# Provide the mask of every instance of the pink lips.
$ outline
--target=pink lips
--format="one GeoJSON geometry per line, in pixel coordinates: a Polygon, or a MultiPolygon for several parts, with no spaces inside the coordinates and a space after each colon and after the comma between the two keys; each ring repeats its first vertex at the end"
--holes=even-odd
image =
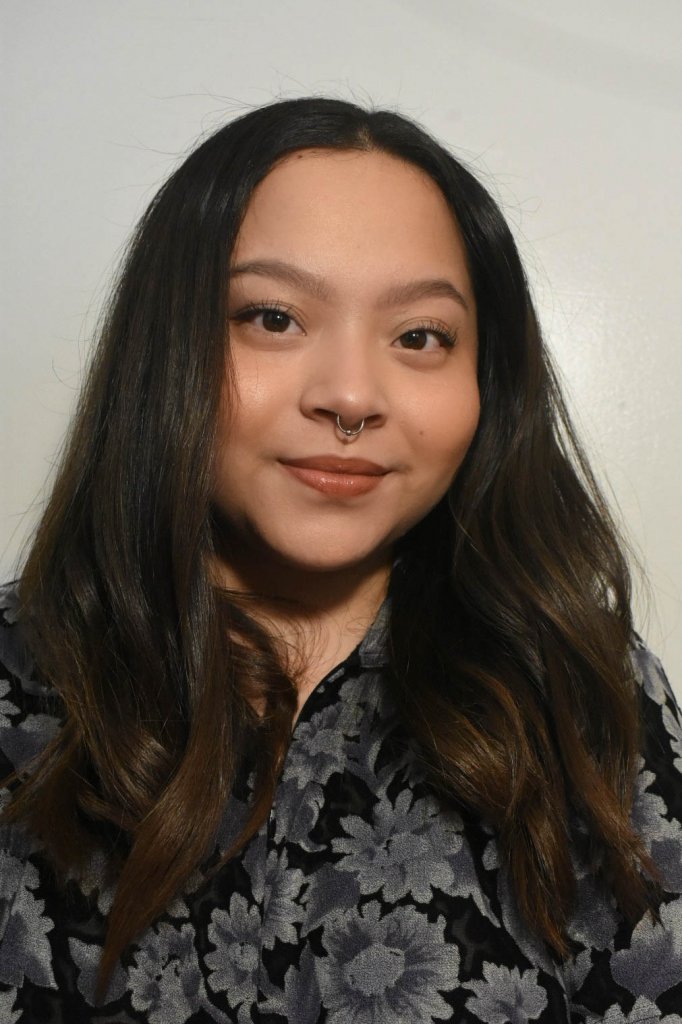
{"type": "Polygon", "coordinates": [[[350,459],[324,455],[282,461],[282,466],[303,483],[325,494],[335,497],[350,497],[363,495],[378,486],[382,479],[389,471],[384,467],[365,459],[350,459]]]}

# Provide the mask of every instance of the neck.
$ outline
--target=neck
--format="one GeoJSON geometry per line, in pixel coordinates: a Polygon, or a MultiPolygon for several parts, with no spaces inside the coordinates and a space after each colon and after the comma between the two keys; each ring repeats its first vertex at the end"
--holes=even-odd
{"type": "Polygon", "coordinates": [[[298,685],[300,697],[299,706],[316,683],[357,646],[374,619],[387,592],[392,560],[390,550],[361,565],[332,571],[312,571],[279,563],[265,556],[234,557],[223,554],[216,562],[214,573],[218,585],[230,591],[234,597],[244,596],[248,613],[259,622],[287,653],[288,668],[298,685]]]}

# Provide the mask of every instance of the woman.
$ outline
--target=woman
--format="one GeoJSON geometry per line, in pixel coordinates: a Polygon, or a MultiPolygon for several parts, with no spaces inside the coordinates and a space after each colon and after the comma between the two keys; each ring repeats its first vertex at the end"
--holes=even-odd
{"type": "Polygon", "coordinates": [[[231,122],[193,152],[155,197],[132,240],[51,498],[17,588],[6,591],[4,728],[0,741],[10,779],[3,838],[2,1006],[8,1020],[352,1022],[678,1020],[682,1005],[682,809],[677,708],[661,668],[632,632],[627,569],[614,528],[570,428],[541,340],[516,248],[497,206],[467,171],[419,128],[400,116],[326,99],[278,102],[231,122]]]}

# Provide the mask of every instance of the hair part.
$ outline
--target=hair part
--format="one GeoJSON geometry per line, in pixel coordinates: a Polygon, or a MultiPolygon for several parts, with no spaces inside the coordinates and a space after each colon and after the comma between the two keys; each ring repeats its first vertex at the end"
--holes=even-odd
{"type": "Polygon", "coordinates": [[[237,601],[214,587],[208,567],[214,543],[211,494],[216,422],[226,364],[227,291],[231,253],[250,197],[258,183],[290,152],[308,148],[379,150],[421,168],[439,186],[461,230],[478,310],[481,417],[474,441],[447,497],[399,543],[404,556],[394,582],[391,628],[391,685],[407,731],[415,737],[434,786],[443,796],[495,826],[522,915],[558,956],[566,954],[574,881],[567,840],[577,818],[587,831],[589,852],[626,914],[634,918],[649,905],[644,873],[655,871],[629,821],[639,744],[639,717],[629,655],[632,633],[628,571],[617,534],[571,428],[541,338],[516,246],[497,205],[471,173],[419,127],[398,114],[312,97],[275,103],[235,119],[200,145],[168,179],[139,223],[116,285],[52,494],[22,573],[21,613],[40,675],[56,688],[65,709],[65,727],[16,790],[5,817],[28,825],[62,871],[82,868],[95,847],[104,847],[118,878],[100,974],[100,996],[122,950],[155,919],[208,856],[243,759],[255,757],[256,779],[250,817],[226,857],[244,846],[267,817],[296,706],[296,690],[271,639],[237,601]]]}

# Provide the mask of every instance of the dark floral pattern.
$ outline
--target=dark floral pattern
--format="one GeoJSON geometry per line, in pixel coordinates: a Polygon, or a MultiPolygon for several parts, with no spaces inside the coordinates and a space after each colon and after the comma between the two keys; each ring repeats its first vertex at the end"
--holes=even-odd
{"type": "Polygon", "coordinates": [[[467,1006],[481,1020],[491,1024],[519,1024],[539,1018],[547,1003],[547,993],[538,983],[538,969],[529,969],[521,973],[516,966],[510,970],[507,966],[485,963],[483,967],[483,981],[471,980],[466,986],[476,994],[467,1001],[467,1006]]]}
{"type": "MultiPolygon", "coordinates": [[[[578,895],[571,927],[572,958],[559,964],[521,919],[490,828],[443,805],[430,789],[394,710],[385,665],[386,604],[360,647],[321,682],[306,703],[295,727],[270,816],[243,851],[216,873],[196,872],[186,889],[120,959],[103,1003],[96,1005],[95,988],[113,890],[105,884],[102,858],[94,857],[84,877],[58,888],[39,846],[14,826],[0,829],[0,1021],[15,1024],[114,1022],[118,1024],[202,1024],[213,1021],[246,1024],[509,1024],[682,1023],[682,729],[677,707],[659,663],[642,645],[632,652],[642,692],[646,740],[632,816],[661,870],[665,895],[656,921],[647,917],[629,927],[574,851],[578,895]]],[[[14,593],[6,589],[0,601],[8,610],[0,622],[0,778],[29,761],[59,729],[64,714],[56,695],[33,678],[30,654],[22,643],[14,593]]],[[[250,775],[247,765],[219,829],[217,851],[229,847],[246,814],[250,775]]]]}
{"type": "Polygon", "coordinates": [[[400,906],[385,914],[381,904],[373,902],[331,917],[323,927],[321,939],[328,955],[316,962],[323,1006],[328,1010],[327,1021],[331,1024],[401,1024],[401,1022],[447,1018],[450,1010],[439,992],[448,988],[459,967],[459,950],[444,941],[445,922],[441,916],[431,925],[426,916],[409,906],[400,906]]]}

